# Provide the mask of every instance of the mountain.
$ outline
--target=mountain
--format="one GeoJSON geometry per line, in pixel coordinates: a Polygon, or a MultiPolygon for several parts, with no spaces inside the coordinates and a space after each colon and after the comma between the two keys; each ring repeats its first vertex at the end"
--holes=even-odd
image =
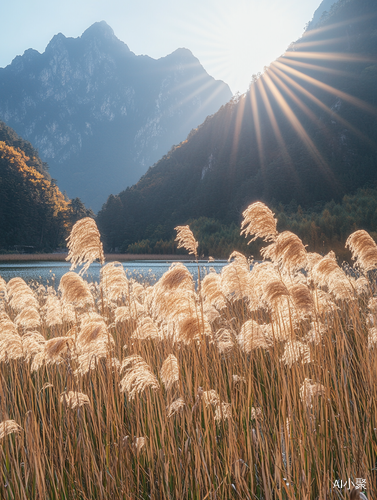
{"type": "Polygon", "coordinates": [[[323,0],[319,6],[314,13],[313,17],[309,24],[308,25],[308,29],[312,29],[313,28],[321,21],[323,15],[324,16],[325,16],[330,13],[332,6],[337,3],[337,0],[323,0]]]}
{"type": "Polygon", "coordinates": [[[135,184],[146,170],[175,144],[183,140],[191,130],[231,98],[231,92],[226,84],[210,77],[189,50],[182,48],[165,57],[155,60],[147,56],[137,56],[115,36],[112,29],[103,21],[90,26],[79,38],[67,38],[61,33],[53,37],[43,54],[31,49],[16,57],[9,66],[0,69],[0,118],[22,136],[34,144],[43,160],[48,162],[52,177],[58,179],[59,185],[71,197],[79,197],[94,209],[99,209],[110,193],[118,191],[119,187],[135,184]]]}
{"type": "Polygon", "coordinates": [[[243,210],[253,201],[260,200],[275,206],[293,204],[309,209],[332,199],[339,202],[345,194],[356,192],[359,187],[375,186],[377,179],[377,34],[376,28],[377,4],[374,0],[339,0],[325,19],[308,31],[260,76],[255,77],[247,93],[233,99],[191,133],[183,143],[173,149],[151,168],[136,184],[117,195],[111,196],[98,215],[98,224],[109,248],[126,248],[137,242],[149,240],[150,245],[171,239],[176,225],[186,224],[189,220],[205,217],[226,225],[235,224],[239,227],[243,210]]]}

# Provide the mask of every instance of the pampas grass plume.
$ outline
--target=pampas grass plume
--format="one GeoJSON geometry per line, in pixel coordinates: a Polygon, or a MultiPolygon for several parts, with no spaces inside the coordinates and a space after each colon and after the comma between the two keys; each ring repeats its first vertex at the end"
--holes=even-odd
{"type": "Polygon", "coordinates": [[[86,272],[92,262],[98,259],[102,265],[105,259],[99,231],[93,218],[87,217],[76,222],[72,229],[70,236],[67,239],[67,244],[69,251],[68,255],[66,259],[71,262],[71,270],[84,263],[84,265],[79,274],[86,272]]]}

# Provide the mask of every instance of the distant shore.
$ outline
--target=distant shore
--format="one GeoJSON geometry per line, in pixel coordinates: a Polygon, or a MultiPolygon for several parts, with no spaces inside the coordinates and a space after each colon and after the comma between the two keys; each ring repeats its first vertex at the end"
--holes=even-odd
{"type": "MultiPolygon", "coordinates": [[[[193,256],[185,255],[180,255],[142,254],[105,254],[105,262],[118,261],[150,260],[160,260],[164,261],[177,260],[194,260],[193,256]]],[[[68,254],[66,253],[57,253],[35,254],[25,254],[0,254],[0,262],[44,261],[59,262],[64,262],[68,254]]]]}

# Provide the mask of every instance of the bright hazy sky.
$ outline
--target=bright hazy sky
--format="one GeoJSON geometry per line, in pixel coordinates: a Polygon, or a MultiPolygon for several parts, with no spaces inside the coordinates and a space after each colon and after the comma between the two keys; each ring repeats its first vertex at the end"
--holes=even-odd
{"type": "Polygon", "coordinates": [[[104,20],[113,28],[116,36],[128,45],[135,54],[145,54],[155,58],[163,57],[180,47],[188,47],[200,61],[209,74],[228,83],[233,93],[246,91],[252,76],[283,53],[289,44],[301,35],[305,25],[312,17],[321,0],[94,0],[9,0],[2,3],[0,21],[0,68],[8,65],[16,55],[21,55],[27,48],[33,48],[42,53],[53,36],[60,32],[69,37],[78,37],[94,22],[104,20]]]}

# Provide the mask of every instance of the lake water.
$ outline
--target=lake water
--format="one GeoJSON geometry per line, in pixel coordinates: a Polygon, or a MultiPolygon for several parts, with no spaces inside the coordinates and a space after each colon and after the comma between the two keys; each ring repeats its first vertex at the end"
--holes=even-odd
{"type": "MultiPolygon", "coordinates": [[[[20,277],[28,283],[32,281],[36,281],[45,285],[58,285],[62,276],[70,270],[70,263],[66,262],[28,261],[16,263],[12,262],[5,263],[0,261],[0,276],[8,282],[12,277],[20,277]]],[[[169,268],[173,261],[153,260],[145,260],[141,261],[128,261],[122,262],[123,266],[128,278],[133,278],[142,283],[147,283],[154,284],[169,268]]],[[[216,272],[220,272],[222,268],[228,262],[223,260],[218,260],[214,262],[199,261],[200,272],[202,277],[209,272],[210,268],[215,268],[216,272]]],[[[101,267],[99,263],[92,263],[83,278],[90,282],[99,281],[101,267]]],[[[196,262],[186,261],[181,262],[189,269],[192,274],[195,281],[197,280],[198,268],[196,262]]],[[[79,272],[80,268],[76,268],[74,272],[79,272]]]]}

